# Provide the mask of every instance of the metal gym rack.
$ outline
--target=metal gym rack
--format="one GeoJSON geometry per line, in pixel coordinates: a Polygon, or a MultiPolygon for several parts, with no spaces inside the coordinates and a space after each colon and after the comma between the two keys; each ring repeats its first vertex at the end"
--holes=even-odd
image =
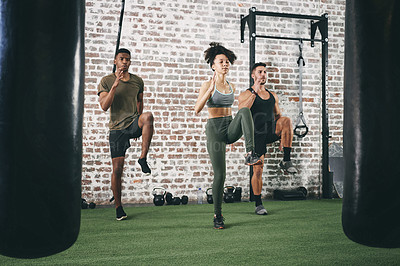
{"type": "MultiPolygon", "coordinates": [[[[311,47],[314,47],[315,42],[321,42],[322,46],[322,110],[322,193],[322,198],[332,198],[332,176],[329,171],[329,164],[328,141],[329,137],[328,114],[326,99],[327,69],[328,61],[328,14],[324,14],[320,16],[315,16],[296,14],[280,13],[257,11],[255,7],[249,8],[249,13],[247,16],[241,15],[241,43],[244,43],[244,34],[246,22],[249,28],[249,37],[250,43],[249,47],[250,51],[249,70],[250,87],[252,84],[252,80],[250,71],[252,66],[255,62],[255,43],[257,38],[286,40],[301,41],[307,41],[311,43],[311,47]],[[256,20],[257,16],[277,17],[299,19],[306,20],[310,20],[311,31],[310,32],[310,38],[287,37],[277,36],[272,36],[256,35],[256,20]],[[321,35],[321,39],[315,39],[315,36],[318,29],[321,35]]],[[[250,200],[253,201],[254,197],[250,181],[250,200]]],[[[250,180],[252,176],[252,167],[250,167],[250,180]]]]}

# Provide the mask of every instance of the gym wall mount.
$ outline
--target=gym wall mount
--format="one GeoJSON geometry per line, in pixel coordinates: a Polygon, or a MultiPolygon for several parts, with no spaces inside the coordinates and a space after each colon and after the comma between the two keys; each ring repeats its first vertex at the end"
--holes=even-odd
{"type": "MultiPolygon", "coordinates": [[[[328,14],[324,14],[320,16],[305,15],[299,14],[280,13],[259,11],[255,7],[249,8],[249,14],[245,16],[241,14],[240,31],[240,35],[241,43],[245,43],[244,34],[246,24],[248,25],[249,31],[249,73],[250,87],[252,86],[251,67],[255,64],[256,42],[257,38],[269,39],[290,40],[295,41],[310,42],[312,48],[316,42],[320,42],[322,45],[322,58],[321,62],[322,74],[321,90],[322,112],[322,190],[323,198],[332,198],[332,189],[330,185],[333,182],[330,182],[331,176],[329,173],[329,145],[328,141],[330,137],[329,134],[328,113],[327,102],[327,81],[328,77],[327,73],[328,59],[328,14]],[[257,35],[256,30],[257,16],[276,17],[291,18],[295,19],[310,20],[310,38],[273,36],[257,35]],[[321,39],[315,39],[315,36],[318,29],[321,35],[321,39]]],[[[250,190],[250,200],[254,201],[254,195],[251,188],[250,190]]],[[[252,167],[250,167],[250,187],[251,187],[252,167]]]]}

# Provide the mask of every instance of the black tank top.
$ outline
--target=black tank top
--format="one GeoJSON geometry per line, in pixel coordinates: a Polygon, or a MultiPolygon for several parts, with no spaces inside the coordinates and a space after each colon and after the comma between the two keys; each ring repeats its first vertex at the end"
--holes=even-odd
{"type": "MultiPolygon", "coordinates": [[[[265,89],[269,94],[270,95],[269,99],[265,100],[260,97],[260,96],[256,94],[256,97],[252,106],[250,109],[252,113],[254,124],[254,126],[257,131],[264,130],[266,126],[269,126],[274,120],[274,113],[275,99],[271,92],[270,92],[266,89],[265,89]]],[[[251,92],[255,91],[251,88],[247,89],[251,92]]]]}

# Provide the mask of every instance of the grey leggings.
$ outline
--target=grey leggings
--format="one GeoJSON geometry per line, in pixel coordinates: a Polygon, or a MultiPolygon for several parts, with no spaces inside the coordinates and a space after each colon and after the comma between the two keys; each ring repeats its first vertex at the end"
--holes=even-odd
{"type": "Polygon", "coordinates": [[[236,142],[244,134],[246,151],[247,152],[253,151],[254,147],[254,126],[250,109],[244,106],[237,114],[233,120],[231,116],[226,117],[214,118],[208,119],[206,126],[207,148],[213,168],[214,174],[212,190],[215,214],[220,215],[223,196],[223,192],[226,173],[226,164],[225,160],[226,144],[230,144],[236,142]]]}

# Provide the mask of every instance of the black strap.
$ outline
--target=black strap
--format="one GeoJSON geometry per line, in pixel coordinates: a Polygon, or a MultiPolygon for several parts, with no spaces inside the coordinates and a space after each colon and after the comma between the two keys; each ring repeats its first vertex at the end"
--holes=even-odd
{"type": "Polygon", "coordinates": [[[307,125],[297,125],[294,130],[294,133],[297,137],[302,138],[306,136],[308,132],[309,129],[308,129],[307,125]],[[302,134],[301,131],[302,130],[305,129],[305,130],[302,134]]]}
{"type": "Polygon", "coordinates": [[[303,66],[305,66],[305,62],[303,57],[301,56],[300,55],[297,61],[297,64],[300,65],[300,60],[303,60],[303,66]]]}
{"type": "Polygon", "coordinates": [[[302,97],[302,67],[305,66],[304,58],[302,56],[302,51],[303,45],[302,40],[300,40],[299,45],[300,56],[299,57],[297,61],[298,67],[299,65],[299,80],[300,78],[299,85],[299,113],[294,131],[294,133],[297,137],[302,138],[306,136],[309,130],[306,124],[305,119],[303,114],[302,97]]]}
{"type": "Polygon", "coordinates": [[[248,89],[251,93],[256,94],[253,88],[249,87],[251,88],[248,89]]]}
{"type": "MultiPolygon", "coordinates": [[[[117,40],[116,45],[115,56],[119,48],[120,42],[121,32],[123,19],[125,3],[125,0],[122,0],[122,3],[120,16],[119,27],[117,40]]],[[[113,69],[113,73],[115,73],[116,69],[116,65],[114,63],[113,69]]]]}

